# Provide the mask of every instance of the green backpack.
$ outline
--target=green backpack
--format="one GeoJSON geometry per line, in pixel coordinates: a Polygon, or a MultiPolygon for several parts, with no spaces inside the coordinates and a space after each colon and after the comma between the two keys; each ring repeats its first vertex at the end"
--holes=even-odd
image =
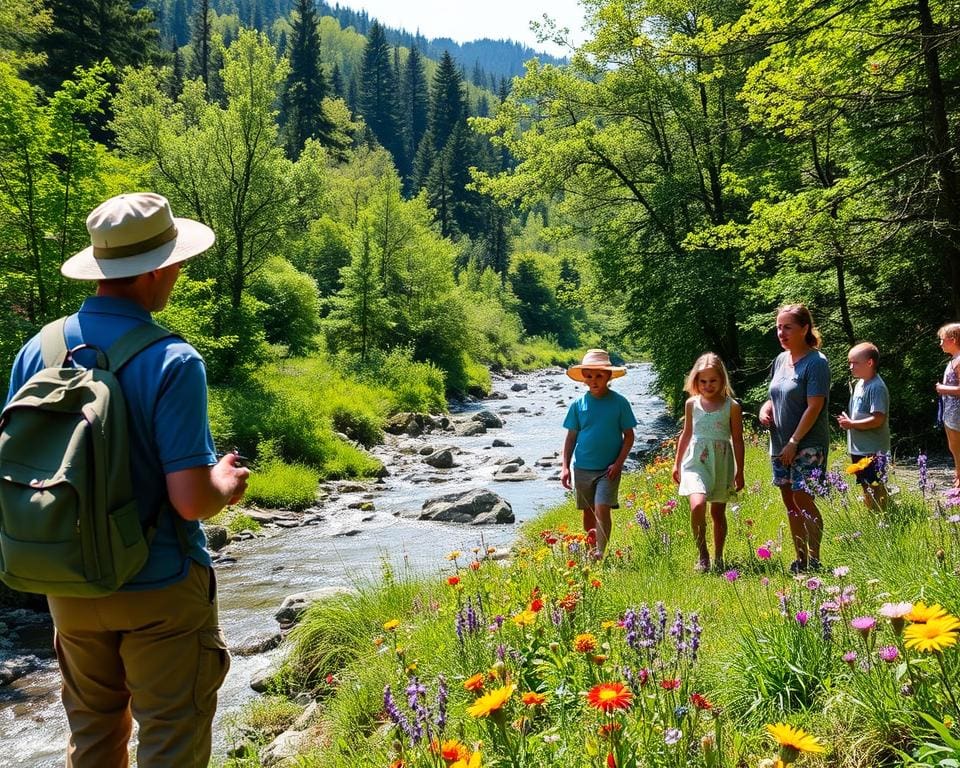
{"type": "Polygon", "coordinates": [[[116,373],[140,351],[172,333],[155,324],[142,324],[123,335],[105,353],[97,348],[97,368],[73,367],[73,354],[88,344],[68,351],[64,339],[64,318],[44,326],[40,336],[44,368],[30,378],[0,413],[0,579],[15,590],[57,596],[98,597],[115,591],[144,567],[157,521],[155,517],[145,528],[140,521],[130,473],[127,408],[116,373]]]}

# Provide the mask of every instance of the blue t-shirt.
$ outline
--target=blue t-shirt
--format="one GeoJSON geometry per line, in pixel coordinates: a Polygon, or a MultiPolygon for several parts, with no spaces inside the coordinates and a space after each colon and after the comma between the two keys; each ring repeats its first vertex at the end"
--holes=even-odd
{"type": "Polygon", "coordinates": [[[889,395],[888,388],[880,375],[876,374],[869,380],[858,379],[850,398],[848,408],[848,414],[852,420],[864,419],[879,413],[887,416],[882,425],[871,429],[849,429],[847,433],[849,453],[853,455],[871,455],[877,453],[886,453],[890,452],[889,395]]]}
{"type": "Polygon", "coordinates": [[[830,442],[828,409],[829,405],[830,371],[826,357],[816,349],[812,349],[793,365],[790,352],[784,351],[775,359],[769,385],[769,393],[773,406],[774,423],[771,429],[770,454],[775,457],[781,453],[796,429],[808,404],[807,397],[824,396],[825,402],[810,430],[799,441],[798,450],[810,447],[816,447],[826,451],[830,442]]]}
{"type": "Polygon", "coordinates": [[[571,404],[563,423],[564,428],[577,432],[577,439],[574,454],[574,463],[578,468],[588,470],[605,470],[615,461],[622,447],[624,432],[635,427],[637,422],[627,398],[610,389],[604,397],[598,398],[587,392],[571,404]]]}
{"type": "MultiPolygon", "coordinates": [[[[206,376],[203,360],[193,347],[180,339],[168,338],[155,343],[137,355],[122,368],[118,376],[128,409],[131,474],[141,521],[146,522],[167,499],[166,475],[180,470],[213,465],[217,460],[208,421],[206,376]]],[[[188,546],[185,555],[181,550],[172,516],[176,512],[168,511],[160,514],[156,533],[145,566],[123,589],[128,590],[154,589],[170,585],[186,577],[191,559],[205,565],[211,564],[202,527],[197,521],[180,521],[188,546]]],[[[152,321],[150,314],[135,302],[111,297],[95,296],[86,298],[78,313],[67,317],[65,332],[68,348],[85,343],[105,350],[131,328],[152,321]]],[[[7,402],[31,376],[43,368],[39,333],[20,350],[13,365],[7,402]]],[[[94,352],[82,349],[76,356],[81,365],[92,365],[94,352]]]]}

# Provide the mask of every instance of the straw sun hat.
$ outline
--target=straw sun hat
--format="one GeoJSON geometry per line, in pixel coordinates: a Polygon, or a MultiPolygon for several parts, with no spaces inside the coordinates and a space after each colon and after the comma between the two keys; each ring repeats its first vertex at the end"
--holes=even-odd
{"type": "Polygon", "coordinates": [[[99,280],[132,277],[184,261],[209,249],[216,239],[213,231],[204,224],[185,218],[174,218],[166,198],[156,193],[142,192],[121,195],[108,199],[92,211],[85,222],[92,244],[68,259],[61,267],[62,274],[67,277],[82,280],[99,280]]]}
{"type": "Polygon", "coordinates": [[[626,368],[622,366],[616,366],[612,365],[608,353],[600,349],[591,349],[586,352],[581,363],[570,367],[567,371],[567,375],[571,378],[580,382],[584,382],[583,373],[584,369],[602,370],[611,371],[611,378],[618,378],[626,375],[626,368]]]}

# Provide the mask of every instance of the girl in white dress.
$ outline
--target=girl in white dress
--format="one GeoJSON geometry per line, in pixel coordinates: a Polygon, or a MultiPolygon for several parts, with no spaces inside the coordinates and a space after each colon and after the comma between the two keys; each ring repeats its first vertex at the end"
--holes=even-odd
{"type": "Polygon", "coordinates": [[[690,396],[685,405],[684,427],[678,444],[672,477],[679,485],[679,494],[689,497],[692,531],[698,551],[697,570],[704,573],[710,569],[710,557],[706,541],[706,507],[709,502],[713,525],[714,565],[717,570],[723,569],[723,549],[727,532],[725,505],[744,485],[743,462],[742,408],[734,399],[726,369],[720,357],[713,353],[706,353],[698,358],[687,378],[685,390],[690,396]]]}

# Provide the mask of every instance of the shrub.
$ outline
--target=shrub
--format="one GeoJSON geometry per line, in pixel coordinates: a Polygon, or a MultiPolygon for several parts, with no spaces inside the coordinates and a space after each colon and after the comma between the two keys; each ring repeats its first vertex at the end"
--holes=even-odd
{"type": "Polygon", "coordinates": [[[286,345],[292,354],[302,353],[315,345],[315,336],[319,330],[319,300],[317,284],[313,278],[299,271],[283,257],[273,257],[257,272],[250,285],[250,293],[263,303],[261,315],[267,340],[272,343],[286,345]]]}
{"type": "Polygon", "coordinates": [[[307,508],[315,502],[317,487],[320,480],[320,472],[313,468],[300,463],[287,464],[277,457],[277,442],[267,440],[260,444],[260,458],[256,470],[250,474],[246,499],[256,504],[267,507],[300,510],[307,508]]]}

